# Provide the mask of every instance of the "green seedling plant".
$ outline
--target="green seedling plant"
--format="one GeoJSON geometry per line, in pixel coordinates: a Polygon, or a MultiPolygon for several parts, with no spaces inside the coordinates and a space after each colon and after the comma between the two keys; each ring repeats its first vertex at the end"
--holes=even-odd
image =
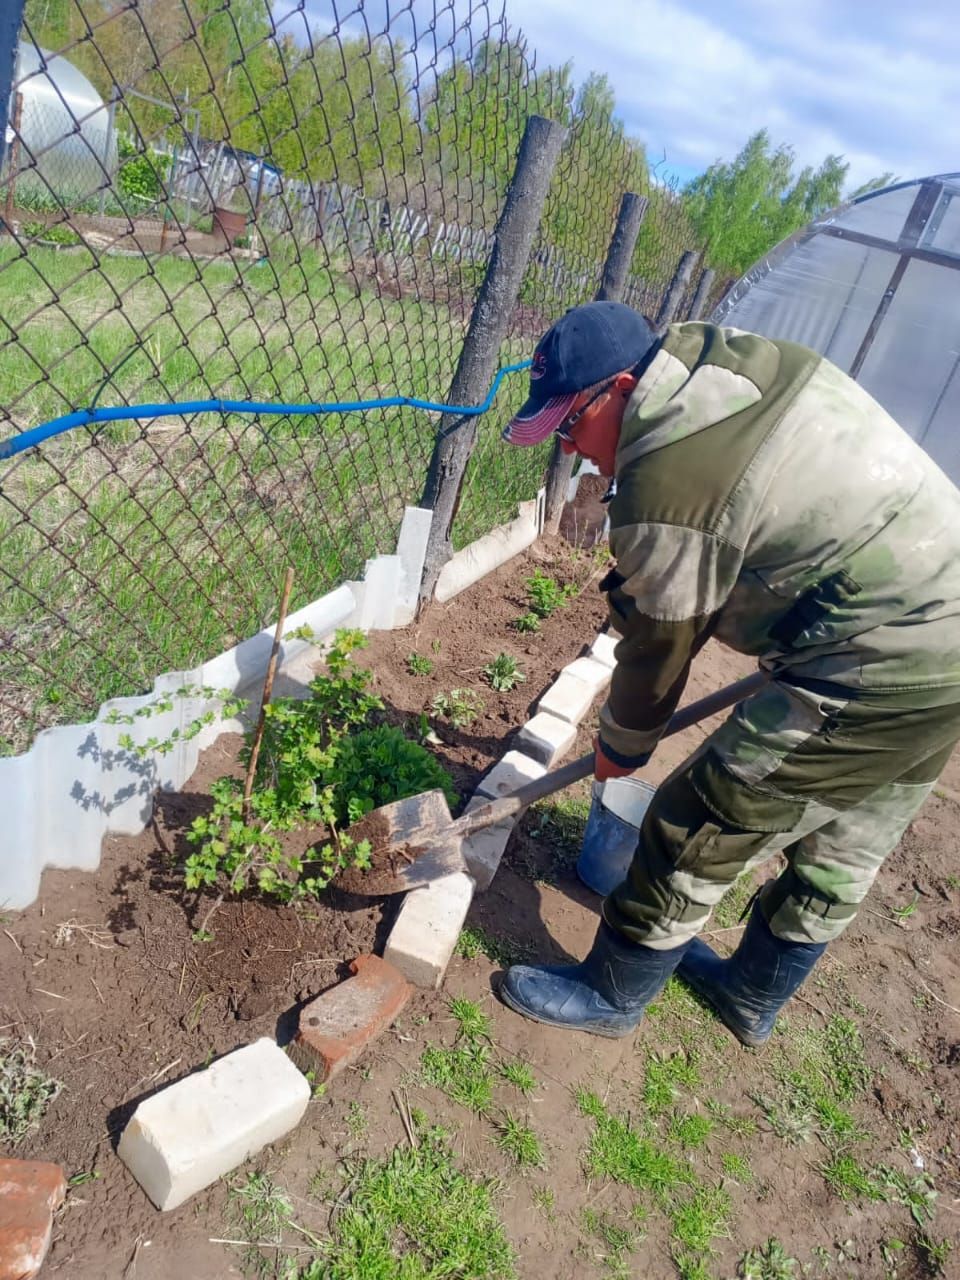
{"type": "Polygon", "coordinates": [[[407,669],[410,674],[416,676],[427,676],[431,674],[434,668],[434,664],[433,660],[423,655],[412,652],[407,656],[406,663],[407,669]]]}
{"type": "Polygon", "coordinates": [[[541,623],[539,615],[531,610],[520,615],[509,624],[518,632],[530,634],[539,632],[541,628],[541,623]]]}
{"type": "Polygon", "coordinates": [[[499,692],[508,692],[518,685],[526,680],[526,676],[520,668],[516,659],[510,655],[502,652],[482,669],[482,673],[493,689],[499,692]]]}
{"type": "Polygon", "coordinates": [[[531,611],[540,619],[548,618],[578,594],[577,588],[570,583],[561,587],[556,580],[537,569],[525,582],[531,611]]]}
{"type": "Polygon", "coordinates": [[[441,692],[435,695],[431,707],[433,714],[448,719],[455,728],[465,727],[474,722],[485,709],[484,700],[474,690],[467,688],[456,688],[447,693],[441,692]]]}

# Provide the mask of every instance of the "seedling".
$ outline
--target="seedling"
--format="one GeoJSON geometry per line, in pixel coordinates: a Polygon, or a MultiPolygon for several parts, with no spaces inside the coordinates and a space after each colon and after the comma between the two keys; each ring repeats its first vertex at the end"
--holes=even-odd
{"type": "Polygon", "coordinates": [[[919,901],[919,893],[915,891],[912,901],[900,907],[891,908],[891,914],[897,922],[902,925],[912,916],[916,913],[919,901]]]}
{"type": "Polygon", "coordinates": [[[924,1233],[920,1233],[917,1238],[916,1247],[931,1274],[939,1276],[946,1276],[946,1263],[953,1249],[952,1243],[947,1237],[937,1242],[924,1233]]]}
{"type": "Polygon", "coordinates": [[[750,1184],[753,1180],[753,1172],[746,1158],[734,1152],[724,1152],[721,1156],[721,1165],[724,1175],[733,1181],[742,1184],[750,1184]]]}
{"type": "Polygon", "coordinates": [[[432,710],[435,715],[445,717],[457,728],[465,727],[473,722],[485,709],[483,699],[474,690],[467,688],[456,688],[447,693],[438,693],[433,699],[432,710]]]}
{"type": "Polygon", "coordinates": [[[538,615],[531,611],[520,615],[509,624],[517,631],[521,633],[535,633],[540,631],[540,619],[538,615]]]}
{"type": "Polygon", "coordinates": [[[406,663],[408,671],[411,675],[420,676],[427,676],[431,674],[435,665],[432,660],[425,656],[412,652],[407,656],[406,663]]]}
{"type": "Polygon", "coordinates": [[[738,1274],[744,1280],[791,1280],[798,1275],[798,1260],[788,1255],[782,1244],[776,1238],[770,1238],[765,1245],[747,1251],[740,1260],[738,1274]]]}
{"type": "Polygon", "coordinates": [[[522,672],[516,659],[502,651],[499,655],[482,669],[482,673],[495,691],[506,692],[512,690],[516,685],[526,680],[526,675],[522,672]]]}
{"type": "Polygon", "coordinates": [[[543,574],[540,570],[535,570],[532,576],[526,580],[526,585],[531,611],[540,618],[547,618],[567,603],[578,594],[577,588],[571,584],[560,587],[554,578],[543,574]]]}

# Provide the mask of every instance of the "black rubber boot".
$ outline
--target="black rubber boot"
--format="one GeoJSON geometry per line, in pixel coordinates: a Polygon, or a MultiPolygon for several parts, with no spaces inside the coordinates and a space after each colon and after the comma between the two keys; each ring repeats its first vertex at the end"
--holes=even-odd
{"type": "Polygon", "coordinates": [[[500,997],[510,1008],[528,1018],[551,1025],[585,1031],[610,1038],[624,1037],[636,1028],[646,1007],[659,993],[690,943],[668,950],[656,950],[631,942],[602,922],[590,952],[580,964],[564,966],[536,966],[516,965],[509,968],[500,987],[500,997]]]}
{"type": "Polygon", "coordinates": [[[772,932],[759,906],[756,902],[737,950],[729,959],[723,960],[704,942],[695,938],[678,966],[678,975],[712,1006],[723,1022],[743,1044],[753,1047],[762,1045],[772,1033],[778,1012],[806,979],[825,949],[826,944],[798,943],[778,939],[772,932]]]}

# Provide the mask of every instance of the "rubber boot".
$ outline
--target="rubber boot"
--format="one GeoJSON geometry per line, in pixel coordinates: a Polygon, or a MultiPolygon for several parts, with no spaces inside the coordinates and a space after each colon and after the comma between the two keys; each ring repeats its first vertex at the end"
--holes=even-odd
{"type": "Polygon", "coordinates": [[[678,966],[678,975],[713,1008],[727,1027],[743,1044],[753,1047],[761,1045],[770,1037],[779,1011],[806,979],[827,945],[782,940],[773,934],[759,906],[756,902],[738,948],[729,959],[723,960],[704,942],[695,937],[678,966]]]}
{"type": "Polygon", "coordinates": [[[656,950],[631,942],[602,922],[590,952],[580,964],[564,966],[511,966],[505,975],[498,994],[506,1005],[521,1015],[546,1024],[580,1030],[611,1038],[620,1038],[635,1030],[647,1005],[659,994],[689,943],[669,950],[656,950]]]}

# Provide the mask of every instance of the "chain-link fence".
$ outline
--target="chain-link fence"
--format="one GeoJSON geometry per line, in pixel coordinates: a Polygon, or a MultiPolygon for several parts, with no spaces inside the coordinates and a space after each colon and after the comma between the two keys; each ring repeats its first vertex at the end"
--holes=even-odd
{"type": "MultiPolygon", "coordinates": [[[[538,70],[503,13],[475,0],[409,4],[399,15],[371,0],[349,8],[282,0],[145,0],[120,8],[101,0],[27,0],[0,183],[0,439],[80,407],[222,399],[324,403],[398,393],[443,400],[459,355],[526,120],[534,112],[564,122],[569,129],[501,362],[528,356],[536,336],[566,307],[593,296],[621,193],[627,186],[650,197],[628,299],[653,312],[692,237],[673,194],[650,179],[641,148],[624,136],[603,83],[591,80],[575,95],[566,70],[538,70]]],[[[105,697],[142,691],[163,670],[190,666],[259,629],[271,617],[283,564],[297,569],[294,607],[361,571],[366,556],[393,549],[404,505],[420,501],[436,420],[408,407],[347,416],[259,417],[190,411],[180,415],[71,431],[0,464],[0,752],[23,751],[39,727],[88,716],[105,697]]],[[[515,376],[481,426],[453,533],[459,546],[512,515],[542,482],[546,453],[499,448],[499,425],[525,391],[515,376]]]]}

